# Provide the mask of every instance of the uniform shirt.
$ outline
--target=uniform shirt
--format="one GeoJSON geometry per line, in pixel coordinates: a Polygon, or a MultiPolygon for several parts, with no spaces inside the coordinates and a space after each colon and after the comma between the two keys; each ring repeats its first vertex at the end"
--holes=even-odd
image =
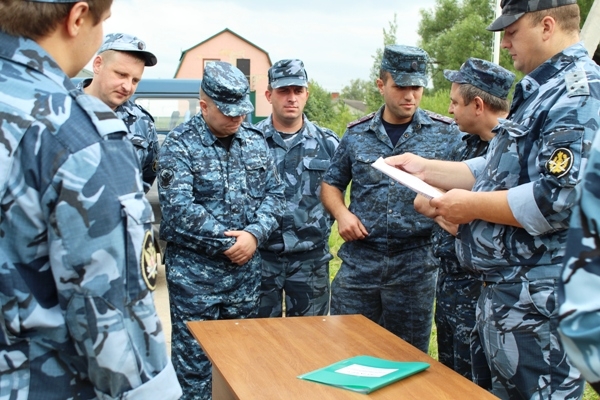
{"type": "Polygon", "coordinates": [[[328,252],[328,241],[333,220],[320,201],[320,190],[322,178],[339,143],[339,138],[333,131],[318,126],[304,118],[303,128],[288,141],[285,141],[273,126],[271,116],[256,125],[264,133],[275,160],[278,172],[285,184],[286,209],[281,223],[261,249],[279,253],[298,253],[320,248],[328,252]]]}
{"type": "MultiPolygon", "coordinates": [[[[459,131],[449,118],[440,116],[431,117],[425,110],[417,109],[410,124],[394,148],[382,124],[383,107],[378,111],[350,124],[341,141],[323,181],[343,192],[352,180],[349,210],[359,218],[370,234],[360,242],[367,246],[386,251],[393,251],[411,248],[411,244],[418,236],[428,242],[433,224],[432,220],[416,212],[413,205],[415,193],[396,182],[371,166],[379,157],[386,157],[411,152],[427,158],[442,158],[446,151],[461,139],[459,131]]],[[[415,246],[422,246],[421,242],[415,246]]]]}
{"type": "Polygon", "coordinates": [[[559,288],[560,313],[561,317],[560,330],[563,344],[570,359],[588,381],[592,383],[597,392],[600,391],[600,361],[598,357],[600,350],[600,336],[598,332],[600,325],[600,299],[598,292],[600,285],[600,166],[600,134],[596,135],[581,185],[578,186],[579,200],[573,211],[564,260],[565,264],[559,288]]]}
{"type": "MultiPolygon", "coordinates": [[[[441,268],[448,269],[444,271],[447,274],[460,274],[464,273],[456,258],[455,236],[451,234],[436,224],[433,226],[432,241],[432,250],[435,257],[455,260],[457,262],[445,263],[440,264],[441,268]]],[[[463,136],[462,141],[452,148],[446,159],[453,161],[461,161],[484,155],[488,147],[488,142],[484,141],[477,135],[468,134],[463,136]]]]}
{"type": "Polygon", "coordinates": [[[228,152],[210,131],[201,114],[197,114],[193,118],[177,127],[167,135],[159,154],[159,177],[158,185],[162,216],[159,236],[168,242],[206,256],[219,256],[235,243],[235,239],[224,235],[225,230],[244,230],[253,234],[261,245],[277,227],[284,209],[284,185],[277,173],[271,153],[262,133],[247,123],[243,123],[234,137],[228,152]]]}
{"type": "Polygon", "coordinates": [[[0,398],[82,399],[103,398],[152,398],[159,391],[162,398],[178,398],[181,390],[166,352],[165,338],[155,309],[151,292],[155,284],[157,269],[151,229],[152,211],[143,194],[141,181],[135,171],[137,163],[131,144],[125,140],[125,126],[99,99],[80,93],[47,52],[33,41],[0,33],[0,114],[2,123],[0,133],[0,299],[1,307],[0,332],[0,398]]]}
{"type": "MultiPolygon", "coordinates": [[[[128,132],[127,137],[133,144],[142,168],[140,172],[144,185],[144,191],[147,193],[150,189],[156,177],[156,164],[159,148],[159,143],[154,121],[153,117],[142,107],[130,100],[128,100],[114,110],[117,115],[126,125],[128,132]]],[[[82,89],[88,86],[92,81],[91,77],[82,81],[78,84],[78,88],[82,89]]]]}
{"type": "Polygon", "coordinates": [[[457,254],[462,265],[480,274],[488,281],[507,281],[544,278],[559,278],[571,211],[575,198],[575,186],[579,180],[582,167],[586,162],[591,142],[600,123],[600,68],[589,58],[582,44],[575,44],[545,62],[528,75],[517,85],[508,120],[502,120],[495,129],[496,135],[490,143],[486,157],[466,161],[475,177],[474,191],[508,190],[508,203],[513,214],[524,228],[520,228],[477,220],[461,226],[457,238],[457,254]]]}

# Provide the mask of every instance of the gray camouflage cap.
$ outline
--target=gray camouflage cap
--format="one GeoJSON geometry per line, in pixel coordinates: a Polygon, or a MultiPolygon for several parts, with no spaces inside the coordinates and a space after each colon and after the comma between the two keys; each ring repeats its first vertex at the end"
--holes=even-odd
{"type": "Polygon", "coordinates": [[[308,87],[307,73],[306,73],[303,62],[298,59],[288,59],[277,61],[268,71],[268,77],[269,83],[273,89],[288,86],[297,86],[308,87]]]}
{"type": "Polygon", "coordinates": [[[502,99],[506,99],[508,95],[515,78],[515,74],[498,65],[488,61],[475,58],[469,58],[460,68],[458,71],[452,70],[444,70],[444,74],[445,78],[452,82],[460,84],[470,84],[492,95],[502,99]]]}
{"type": "Polygon", "coordinates": [[[110,33],[112,34],[107,34],[102,45],[98,51],[98,54],[110,50],[141,53],[145,60],[145,66],[153,66],[157,64],[157,59],[154,54],[146,50],[146,43],[132,35],[121,33],[110,33]]]}
{"type": "Polygon", "coordinates": [[[239,69],[228,63],[224,62],[210,62],[205,67],[201,84],[201,88],[207,96],[211,98],[222,113],[227,116],[234,117],[245,115],[253,111],[254,107],[250,101],[248,80],[244,74],[239,69]]]}
{"type": "Polygon", "coordinates": [[[577,3],[577,0],[502,0],[501,4],[502,14],[487,27],[486,29],[490,31],[500,31],[504,29],[515,22],[526,13],[558,7],[577,3]]]}
{"type": "Polygon", "coordinates": [[[428,54],[422,49],[417,47],[401,45],[387,45],[384,50],[381,66],[382,69],[390,73],[396,85],[403,87],[412,86],[419,86],[423,87],[427,86],[428,80],[426,72],[428,58],[428,54]]]}

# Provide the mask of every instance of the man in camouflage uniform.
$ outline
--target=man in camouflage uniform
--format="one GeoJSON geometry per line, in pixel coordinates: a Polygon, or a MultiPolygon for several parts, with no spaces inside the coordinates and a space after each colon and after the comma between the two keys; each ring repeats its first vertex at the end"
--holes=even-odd
{"type": "Polygon", "coordinates": [[[600,69],[589,57],[579,39],[579,8],[574,0],[555,0],[527,1],[509,0],[502,3],[502,15],[487,29],[505,31],[501,45],[511,53],[516,68],[527,75],[517,85],[508,119],[500,121],[486,157],[453,164],[440,161],[423,161],[413,155],[400,156],[387,162],[416,174],[432,184],[446,189],[457,188],[430,202],[445,219],[461,225],[457,237],[457,254],[461,265],[479,275],[484,284],[477,308],[477,328],[492,374],[493,393],[502,398],[578,398],[585,388],[579,372],[567,358],[557,331],[558,319],[557,286],[561,273],[569,222],[582,167],[586,164],[591,143],[600,123],[600,69]]]}
{"type": "Polygon", "coordinates": [[[262,259],[257,249],[277,227],[284,210],[284,184],[280,181],[270,150],[261,132],[243,121],[245,115],[254,110],[249,98],[248,80],[240,70],[225,62],[212,62],[205,67],[200,94],[201,112],[169,133],[159,153],[158,189],[163,218],[160,229],[161,236],[167,243],[165,257],[172,321],[172,359],[187,399],[209,399],[211,395],[211,365],[186,327],[186,321],[245,318],[258,316],[262,259]]]}
{"type": "Polygon", "coordinates": [[[276,163],[279,174],[285,183],[286,211],[278,228],[260,248],[263,263],[259,317],[282,317],[282,292],[285,291],[285,307],[287,316],[326,315],[329,310],[329,261],[331,257],[328,242],[332,221],[319,199],[321,180],[339,143],[338,137],[333,131],[318,126],[307,119],[303,112],[309,95],[307,75],[302,60],[293,59],[277,61],[268,71],[269,86],[265,94],[272,107],[272,115],[257,125],[264,133],[276,163]]]}
{"type": "Polygon", "coordinates": [[[102,41],[102,23],[110,14],[111,1],[39,1],[5,0],[0,3],[0,210],[0,399],[150,399],[160,393],[160,399],[176,399],[182,393],[166,351],[165,339],[151,293],[155,286],[157,267],[152,245],[152,210],[144,196],[133,148],[125,139],[125,126],[102,102],[77,90],[70,80],[86,64],[102,41]]]}
{"type": "Polygon", "coordinates": [[[428,56],[422,49],[410,46],[390,45],[384,49],[380,77],[376,83],[386,102],[379,111],[349,124],[323,181],[321,198],[326,208],[338,222],[339,233],[345,241],[338,254],[343,262],[332,284],[331,314],[362,314],[427,353],[433,316],[433,303],[438,265],[431,253],[431,233],[433,221],[417,213],[413,206],[414,192],[392,180],[370,165],[379,158],[411,151],[429,158],[442,157],[447,148],[460,141],[460,136],[451,119],[431,114],[418,107],[427,82],[426,67],[428,56]],[[352,180],[350,206],[346,207],[343,193],[352,180]]]}
{"type": "Polygon", "coordinates": [[[127,137],[133,144],[141,165],[140,173],[144,184],[144,192],[149,191],[156,177],[156,160],[159,148],[158,138],[152,116],[142,107],[130,100],[135,91],[144,71],[144,66],[154,66],[157,62],[155,55],[147,51],[145,43],[137,37],[121,33],[108,34],[93,61],[93,67],[94,77],[83,80],[78,86],[88,94],[97,97],[110,107],[125,124],[128,129],[127,137]]]}
{"type": "Polygon", "coordinates": [[[571,219],[562,275],[562,279],[559,283],[560,321],[559,332],[569,358],[595,390],[600,395],[600,336],[598,332],[600,325],[600,303],[598,293],[600,286],[600,234],[599,230],[600,208],[600,135],[596,133],[588,162],[578,189],[579,198],[571,219]]]}
{"type": "MultiPolygon", "coordinates": [[[[443,217],[436,217],[438,225],[434,227],[432,236],[433,252],[440,262],[437,284],[435,315],[439,361],[462,375],[484,387],[490,387],[489,372],[481,344],[477,341],[471,344],[471,334],[475,326],[476,305],[481,291],[481,282],[470,272],[461,267],[455,253],[455,237],[458,226],[447,222],[443,217]],[[473,344],[473,355],[471,350],[473,344]]],[[[450,153],[448,160],[461,161],[484,155],[487,150],[489,141],[494,137],[492,130],[498,123],[498,118],[506,118],[509,108],[508,95],[515,77],[513,73],[491,62],[470,57],[458,71],[445,70],[444,75],[452,84],[450,95],[449,113],[454,115],[455,121],[462,132],[468,133],[463,139],[450,153]]],[[[429,206],[429,200],[419,194],[415,199],[415,209],[425,215],[435,217],[435,210],[429,206]]]]}

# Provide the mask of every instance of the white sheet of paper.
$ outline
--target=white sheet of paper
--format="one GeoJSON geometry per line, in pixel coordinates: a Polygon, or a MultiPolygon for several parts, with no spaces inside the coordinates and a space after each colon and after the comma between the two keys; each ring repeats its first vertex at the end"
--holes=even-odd
{"type": "Polygon", "coordinates": [[[443,193],[436,188],[428,184],[419,178],[406,172],[392,166],[386,163],[383,158],[379,157],[375,162],[370,165],[374,168],[377,169],[403,185],[420,194],[430,199],[441,196],[443,193]]]}
{"type": "Polygon", "coordinates": [[[370,377],[382,377],[391,373],[397,371],[397,369],[391,369],[371,367],[357,364],[353,364],[334,371],[338,373],[355,376],[370,377]]]}

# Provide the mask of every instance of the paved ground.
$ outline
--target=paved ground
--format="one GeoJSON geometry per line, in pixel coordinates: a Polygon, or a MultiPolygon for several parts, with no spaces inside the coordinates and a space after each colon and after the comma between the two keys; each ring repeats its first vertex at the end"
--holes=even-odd
{"type": "Polygon", "coordinates": [[[161,264],[159,268],[159,274],[157,284],[157,288],[154,293],[154,297],[156,309],[163,325],[167,341],[167,348],[170,355],[171,333],[171,323],[169,309],[169,303],[167,287],[165,273],[164,264],[161,264]]]}

